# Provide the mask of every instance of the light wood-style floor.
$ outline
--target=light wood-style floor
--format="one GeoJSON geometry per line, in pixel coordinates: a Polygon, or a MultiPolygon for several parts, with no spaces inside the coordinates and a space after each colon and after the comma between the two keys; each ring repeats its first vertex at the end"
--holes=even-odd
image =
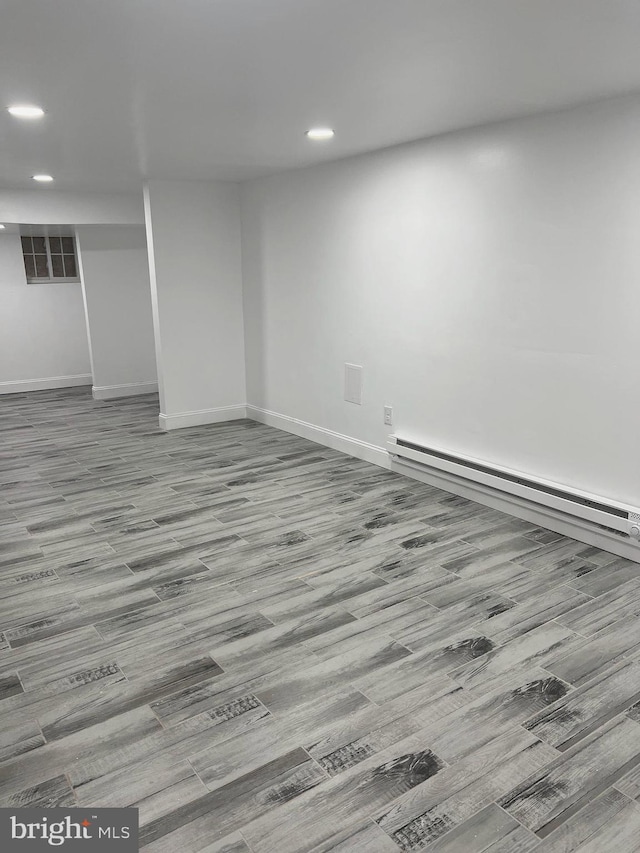
{"type": "Polygon", "coordinates": [[[298,851],[474,853],[600,853],[640,851],[640,569],[630,562],[249,420],[162,434],[157,427],[157,400],[151,396],[106,403],[93,402],[85,388],[8,396],[0,400],[0,805],[136,806],[140,815],[142,848],[150,853],[294,853],[298,851]]]}

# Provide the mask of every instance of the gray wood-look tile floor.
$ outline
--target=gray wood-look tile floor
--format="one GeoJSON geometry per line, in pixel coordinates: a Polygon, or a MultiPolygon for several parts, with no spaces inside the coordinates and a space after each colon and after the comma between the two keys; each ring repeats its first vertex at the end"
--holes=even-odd
{"type": "Polygon", "coordinates": [[[0,401],[0,805],[136,806],[139,810],[142,848],[154,853],[294,853],[298,851],[479,853],[640,851],[640,569],[633,563],[249,420],[162,434],[157,427],[157,400],[152,396],[102,403],[92,401],[85,388],[7,396],[0,401]]]}

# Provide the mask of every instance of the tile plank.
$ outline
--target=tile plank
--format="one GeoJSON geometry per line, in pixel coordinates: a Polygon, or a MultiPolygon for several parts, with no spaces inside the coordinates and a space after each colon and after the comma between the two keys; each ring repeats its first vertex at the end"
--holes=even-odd
{"type": "Polygon", "coordinates": [[[640,763],[640,726],[624,717],[619,717],[581,741],[569,751],[501,797],[498,802],[505,810],[543,839],[602,792],[614,784],[631,769],[640,763]]]}

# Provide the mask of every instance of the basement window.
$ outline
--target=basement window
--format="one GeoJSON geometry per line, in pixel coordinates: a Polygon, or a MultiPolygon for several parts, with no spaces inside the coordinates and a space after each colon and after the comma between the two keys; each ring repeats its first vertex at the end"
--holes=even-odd
{"type": "Polygon", "coordinates": [[[79,282],[78,268],[74,237],[70,236],[57,236],[44,235],[40,236],[21,236],[23,257],[27,281],[29,283],[54,283],[79,282]]]}

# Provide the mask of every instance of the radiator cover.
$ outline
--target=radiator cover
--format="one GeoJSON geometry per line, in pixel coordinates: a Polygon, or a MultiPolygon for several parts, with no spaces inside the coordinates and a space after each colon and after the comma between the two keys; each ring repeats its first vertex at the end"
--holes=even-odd
{"type": "Polygon", "coordinates": [[[480,460],[410,441],[398,436],[390,436],[387,446],[388,453],[401,461],[405,459],[439,471],[443,471],[555,510],[631,537],[638,538],[640,519],[640,509],[555,483],[480,460]]]}

